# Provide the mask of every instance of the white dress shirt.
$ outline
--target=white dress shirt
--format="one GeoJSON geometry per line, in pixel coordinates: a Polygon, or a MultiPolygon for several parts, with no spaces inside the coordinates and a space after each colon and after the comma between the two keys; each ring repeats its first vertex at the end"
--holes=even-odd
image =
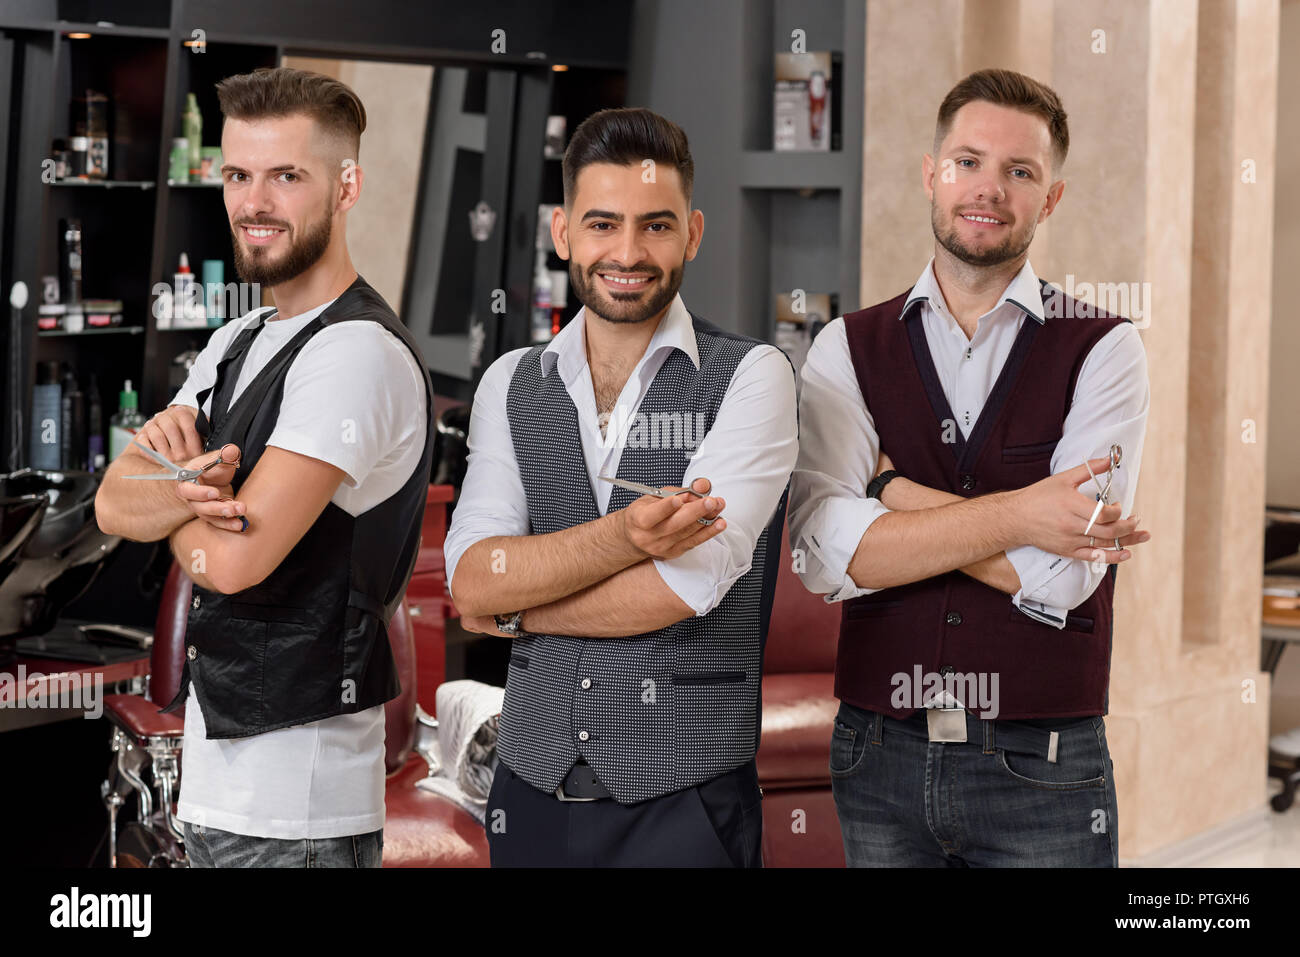
{"type": "MultiPolygon", "coordinates": [[[[862,537],[877,518],[889,510],[877,499],[865,497],[866,488],[875,473],[881,449],[874,421],[864,402],[849,351],[843,317],[827,325],[812,344],[800,381],[801,449],[791,483],[789,518],[792,546],[804,550],[803,584],[832,603],[879,591],[857,586],[847,569],[862,537]]],[[[1149,402],[1145,353],[1136,327],[1123,322],[1098,341],[1082,363],[1061,437],[1051,457],[1051,473],[1069,470],[1092,458],[1105,457],[1112,443],[1122,445],[1122,463],[1115,473],[1110,499],[1128,516],[1135,496],[1149,402]]],[[[969,340],[949,311],[933,271],[933,258],[907,297],[909,302],[920,298],[924,333],[941,386],[963,435],[969,437],[1024,321],[1075,321],[1044,316],[1039,282],[1028,261],[1007,287],[995,307],[979,318],[975,333],[969,340]]],[[[1060,557],[1025,544],[1006,550],[1022,584],[1011,600],[1022,612],[1063,629],[1067,612],[1091,596],[1106,570],[1094,570],[1092,562],[1060,557]]],[[[1079,489],[1095,502],[1091,481],[1079,489]]],[[[898,361],[913,362],[910,351],[898,361]]]]}
{"type": "MultiPolygon", "coordinates": [[[[711,429],[700,442],[687,467],[683,485],[701,476],[710,479],[713,493],[725,499],[726,528],[716,536],[675,559],[653,562],[665,584],[699,616],[715,608],[735,581],[750,569],[755,542],[771,518],[796,461],[798,446],[794,374],[788,359],[772,345],[757,345],[739,361],[711,429]]],[[[508,387],[526,347],[502,355],[484,373],[474,399],[469,432],[467,472],[444,547],[449,589],[462,554],[475,543],[490,537],[530,535],[527,503],[508,423],[506,403],[508,387]]],[[[608,436],[602,436],[586,349],[584,308],[548,345],[541,356],[541,373],[560,375],[577,412],[581,445],[599,513],[606,515],[612,484],[597,480],[598,474],[616,476],[623,448],[635,424],[635,415],[660,367],[673,350],[680,350],[699,368],[699,356],[691,317],[679,296],[675,298],[623,388],[609,420],[608,436]]]]}

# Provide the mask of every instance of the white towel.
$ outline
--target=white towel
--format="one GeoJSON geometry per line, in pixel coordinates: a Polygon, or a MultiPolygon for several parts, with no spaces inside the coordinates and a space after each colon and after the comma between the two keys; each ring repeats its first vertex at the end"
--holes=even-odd
{"type": "Polygon", "coordinates": [[[436,691],[436,707],[438,719],[438,748],[441,765],[438,772],[418,782],[416,787],[445,796],[475,816],[481,824],[485,819],[486,803],[497,761],[496,750],[497,724],[503,702],[504,689],[469,680],[443,682],[436,691]]]}

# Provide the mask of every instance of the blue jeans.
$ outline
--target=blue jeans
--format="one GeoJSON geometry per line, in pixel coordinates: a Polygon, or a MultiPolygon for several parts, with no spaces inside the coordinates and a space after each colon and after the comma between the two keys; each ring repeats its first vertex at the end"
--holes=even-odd
{"type": "Polygon", "coordinates": [[[969,737],[967,743],[929,742],[924,712],[902,721],[841,703],[832,735],[830,762],[833,791],[849,867],[1118,867],[1114,774],[1101,717],[1087,718],[1059,732],[1057,762],[999,745],[996,730],[1006,722],[980,722],[984,739],[969,737]]]}
{"type": "Polygon", "coordinates": [[[238,868],[242,867],[291,868],[377,868],[382,865],[383,829],[366,834],[326,839],[287,840],[247,836],[184,822],[185,844],[191,868],[238,868]]]}

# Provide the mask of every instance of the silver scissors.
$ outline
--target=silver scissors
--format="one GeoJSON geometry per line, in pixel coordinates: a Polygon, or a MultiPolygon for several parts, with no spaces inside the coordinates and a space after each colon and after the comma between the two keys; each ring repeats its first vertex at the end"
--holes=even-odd
{"type": "MultiPolygon", "coordinates": [[[[1083,464],[1088,471],[1098,491],[1097,502],[1088,524],[1083,534],[1088,535],[1096,521],[1102,508],[1109,503],[1109,498],[1115,469],[1119,467],[1122,456],[1122,449],[1120,445],[1112,444],[1109,450],[1109,466],[1106,476],[1106,484],[1102,486],[1096,474],[1092,470],[1086,459],[1083,464]]],[[[1118,538],[1115,542],[1115,549],[1120,549],[1118,538]]]]}
{"type": "Polygon", "coordinates": [[[169,480],[197,482],[198,478],[217,465],[228,464],[238,466],[239,463],[223,463],[220,451],[214,460],[199,468],[195,469],[178,466],[156,451],[133,439],[132,443],[142,450],[148,456],[169,470],[165,472],[123,476],[123,478],[145,480],[169,480]]]}
{"type": "MultiPolygon", "coordinates": [[[[680,489],[658,488],[627,480],[611,477],[604,475],[598,475],[600,479],[615,485],[643,495],[650,495],[663,499],[670,498],[684,491],[701,498],[708,497],[704,494],[699,493],[690,488],[680,489]]],[[[703,525],[712,525],[716,519],[701,519],[696,520],[703,525]]]]}

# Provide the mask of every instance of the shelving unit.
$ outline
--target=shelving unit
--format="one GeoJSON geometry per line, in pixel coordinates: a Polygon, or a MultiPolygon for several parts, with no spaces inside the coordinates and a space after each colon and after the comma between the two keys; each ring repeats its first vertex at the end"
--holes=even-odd
{"type": "MultiPolygon", "coordinates": [[[[85,388],[95,373],[106,417],[115,411],[122,380],[132,378],[146,414],[163,407],[174,391],[168,377],[177,354],[204,345],[212,329],[156,329],[151,308],[155,284],[170,283],[182,250],[197,275],[204,258],[224,261],[226,283],[235,281],[228,221],[218,183],[168,183],[170,143],[181,130],[186,92],[195,92],[204,118],[204,145],[219,144],[220,116],[214,85],[222,77],[280,63],[285,54],[430,63],[440,68],[476,68],[497,78],[489,98],[481,193],[502,215],[491,240],[477,245],[465,270],[474,301],[437,320],[465,333],[474,317],[486,317],[484,365],[527,332],[532,226],[546,173],[540,154],[548,105],[555,98],[576,103],[607,79],[625,74],[631,4],[622,0],[515,0],[467,9],[459,0],[374,0],[364,5],[333,5],[329,16],[305,21],[299,8],[256,0],[6,0],[0,12],[0,122],[0,199],[0,280],[6,294],[15,279],[28,285],[30,303],[23,315],[19,361],[29,402],[37,362],[68,362],[85,388]],[[69,217],[82,220],[83,298],[121,299],[127,328],[38,336],[34,318],[45,275],[57,274],[58,222],[69,217]],[[38,179],[54,139],[67,136],[72,91],[90,88],[107,95],[113,104],[110,180],[47,183],[38,179]],[[510,306],[502,317],[487,308],[496,288],[506,289],[510,306]],[[509,25],[509,52],[492,50],[492,30],[509,25]],[[569,65],[570,73],[551,73],[552,63],[569,65]]],[[[483,365],[451,375],[434,374],[441,395],[468,400],[483,365]]],[[[402,316],[414,330],[431,322],[433,298],[402,316]]],[[[10,448],[13,420],[5,416],[4,448],[10,448]]],[[[411,268],[418,272],[425,262],[413,244],[411,268]]],[[[459,210],[450,224],[464,228],[459,210]]],[[[8,368],[8,340],[0,341],[8,368]]]]}
{"type": "Polygon", "coordinates": [[[700,4],[687,0],[662,0],[638,12],[633,31],[643,42],[634,49],[629,72],[629,102],[656,110],[681,125],[690,137],[696,166],[695,205],[705,212],[705,235],[698,258],[686,267],[682,296],[691,309],[723,327],[769,341],[773,338],[776,294],[799,288],[809,293],[836,293],[840,315],[858,308],[861,225],[861,157],[866,16],[862,0],[750,0],[735,4],[700,4]],[[795,29],[802,30],[806,51],[838,51],[842,56],[838,86],[842,149],[825,152],[779,152],[772,149],[774,53],[789,52],[795,29]],[[675,61],[694,64],[690,79],[659,69],[669,44],[675,61]]]}

